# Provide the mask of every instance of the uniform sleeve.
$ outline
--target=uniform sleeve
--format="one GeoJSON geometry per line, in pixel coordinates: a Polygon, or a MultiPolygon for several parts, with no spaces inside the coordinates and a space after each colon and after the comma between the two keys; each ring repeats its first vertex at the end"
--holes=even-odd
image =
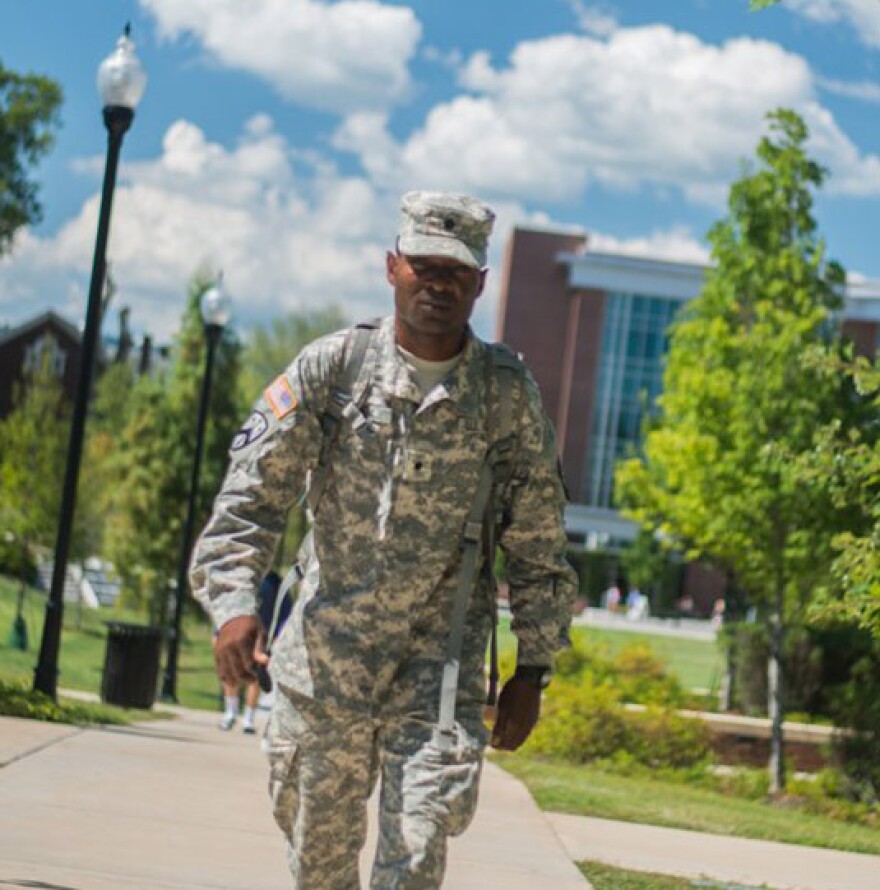
{"type": "Polygon", "coordinates": [[[565,558],[566,540],[563,515],[566,497],[559,469],[554,431],[542,408],[538,388],[530,374],[526,377],[521,438],[506,507],[506,520],[500,538],[510,590],[511,627],[518,640],[517,663],[523,665],[551,665],[555,651],[567,644],[577,580],[575,573],[565,558]]]}
{"type": "Polygon", "coordinates": [[[261,581],[271,564],[278,541],[284,532],[289,510],[305,493],[309,472],[317,465],[322,439],[320,418],[327,401],[329,386],[342,355],[343,335],[331,335],[310,345],[264,392],[254,405],[252,413],[231,442],[229,466],[209,520],[195,545],[190,566],[190,581],[193,595],[209,614],[218,628],[235,617],[257,614],[257,593],[261,581]]]}

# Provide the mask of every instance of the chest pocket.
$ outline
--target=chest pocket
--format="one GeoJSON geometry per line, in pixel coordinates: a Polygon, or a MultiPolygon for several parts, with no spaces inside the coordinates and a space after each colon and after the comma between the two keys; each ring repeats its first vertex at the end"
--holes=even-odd
{"type": "Polygon", "coordinates": [[[381,474],[387,462],[392,430],[392,410],[380,399],[371,394],[359,412],[359,416],[345,417],[340,428],[336,454],[331,458],[337,473],[370,474],[381,474]]]}

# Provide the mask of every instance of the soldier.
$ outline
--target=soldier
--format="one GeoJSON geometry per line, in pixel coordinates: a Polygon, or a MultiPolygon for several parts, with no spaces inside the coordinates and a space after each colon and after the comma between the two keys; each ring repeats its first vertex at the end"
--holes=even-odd
{"type": "Polygon", "coordinates": [[[240,681],[268,659],[259,649],[255,591],[271,560],[291,506],[307,491],[314,524],[300,555],[301,577],[296,605],[274,649],[270,669],[277,690],[266,734],[273,811],[286,839],[294,887],[309,890],[357,890],[358,858],[366,833],[366,805],[377,778],[381,780],[379,841],[369,887],[426,890],[442,885],[448,837],[463,832],[474,816],[484,747],[485,656],[495,597],[484,534],[503,548],[517,652],[517,670],[502,690],[490,743],[499,750],[516,750],[537,722],[542,688],[569,622],[574,573],[564,560],[563,495],[552,427],[544,414],[534,379],[508,350],[479,341],[467,323],[486,280],[486,253],[494,212],[471,196],[415,191],[404,196],[398,243],[386,256],[386,275],[394,293],[394,314],[363,333],[344,331],[312,342],[268,388],[232,444],[229,471],[193,556],[192,590],[220,628],[216,659],[223,676],[240,681]],[[495,443],[506,421],[511,434],[495,443]]]}

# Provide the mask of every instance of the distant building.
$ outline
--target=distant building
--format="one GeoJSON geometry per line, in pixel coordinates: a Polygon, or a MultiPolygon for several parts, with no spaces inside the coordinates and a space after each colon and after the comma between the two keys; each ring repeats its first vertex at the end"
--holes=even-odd
{"type": "MultiPolygon", "coordinates": [[[[621,517],[614,504],[613,473],[615,462],[640,442],[645,410],[650,411],[662,389],[663,363],[669,344],[667,329],[680,307],[700,293],[708,267],[700,264],[665,261],[642,256],[590,250],[586,235],[516,228],[506,248],[498,322],[497,338],[524,354],[539,383],[547,410],[556,427],[564,470],[573,502],[566,512],[566,527],[573,544],[589,549],[614,549],[633,538],[638,528],[621,517]]],[[[849,285],[841,325],[861,355],[875,355],[880,329],[880,282],[849,285]]]]}
{"type": "MultiPolygon", "coordinates": [[[[49,310],[15,327],[0,329],[0,420],[8,415],[14,407],[15,391],[29,373],[39,368],[48,356],[49,367],[62,382],[65,397],[72,404],[75,398],[81,352],[81,333],[75,326],[53,311],[49,310]]],[[[153,374],[167,367],[170,361],[170,347],[164,345],[156,346],[149,335],[144,336],[140,347],[136,349],[129,328],[129,310],[124,306],[119,312],[119,331],[117,335],[103,338],[97,361],[97,374],[109,362],[131,362],[138,374],[153,374]]]]}
{"type": "Polygon", "coordinates": [[[47,358],[52,371],[61,381],[65,395],[72,402],[75,396],[81,351],[81,335],[77,329],[55,312],[50,310],[16,327],[0,330],[0,418],[7,416],[12,410],[15,391],[29,372],[37,370],[47,358]]]}

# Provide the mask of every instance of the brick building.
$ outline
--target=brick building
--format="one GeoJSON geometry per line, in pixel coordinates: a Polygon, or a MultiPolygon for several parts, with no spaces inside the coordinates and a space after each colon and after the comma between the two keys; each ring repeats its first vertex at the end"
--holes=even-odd
{"type": "MultiPolygon", "coordinates": [[[[668,348],[667,327],[681,306],[701,292],[707,266],[589,250],[585,235],[517,228],[506,246],[496,338],[524,354],[538,381],[547,410],[556,426],[563,465],[572,500],[565,519],[571,541],[588,549],[614,549],[635,537],[636,525],[622,518],[614,506],[612,483],[615,462],[640,440],[645,407],[644,393],[650,406],[662,389],[662,362],[668,348]]],[[[843,315],[843,328],[861,354],[874,355],[880,329],[880,282],[848,286],[843,315]]]]}
{"type": "Polygon", "coordinates": [[[12,410],[15,390],[22,381],[25,374],[39,369],[43,361],[48,359],[49,367],[62,382],[66,397],[73,403],[77,384],[81,349],[81,334],[75,327],[53,311],[48,311],[16,327],[0,330],[0,418],[7,416],[12,410]]]}

